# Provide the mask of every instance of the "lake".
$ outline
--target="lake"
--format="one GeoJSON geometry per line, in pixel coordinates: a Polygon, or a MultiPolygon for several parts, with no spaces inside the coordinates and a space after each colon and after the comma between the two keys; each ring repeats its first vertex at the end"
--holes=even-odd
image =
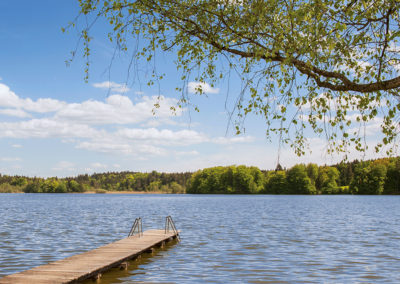
{"type": "Polygon", "coordinates": [[[356,282],[373,283],[400,283],[400,196],[296,196],[250,195],[231,196],[225,195],[130,195],[108,194],[0,194],[0,277],[83,252],[122,238],[126,237],[135,218],[143,217],[143,229],[163,228],[165,216],[171,215],[181,233],[181,243],[174,243],[163,249],[157,249],[153,255],[147,254],[138,261],[132,261],[127,271],[114,270],[104,275],[100,283],[176,283],[199,282],[222,283],[342,283],[356,282]]]}

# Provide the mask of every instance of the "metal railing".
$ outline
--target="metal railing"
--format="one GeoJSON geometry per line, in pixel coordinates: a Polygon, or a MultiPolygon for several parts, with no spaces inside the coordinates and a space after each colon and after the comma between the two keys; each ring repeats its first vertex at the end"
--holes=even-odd
{"type": "Polygon", "coordinates": [[[173,221],[171,216],[167,216],[165,222],[165,233],[166,235],[168,231],[169,233],[170,227],[172,230],[176,235],[178,241],[180,241],[180,238],[178,230],[177,230],[175,225],[173,221]]]}
{"type": "Polygon", "coordinates": [[[139,216],[139,218],[136,218],[134,222],[128,235],[128,237],[134,236],[137,235],[140,237],[143,236],[142,224],[142,220],[139,216]],[[134,232],[137,231],[136,233],[134,232]]]}

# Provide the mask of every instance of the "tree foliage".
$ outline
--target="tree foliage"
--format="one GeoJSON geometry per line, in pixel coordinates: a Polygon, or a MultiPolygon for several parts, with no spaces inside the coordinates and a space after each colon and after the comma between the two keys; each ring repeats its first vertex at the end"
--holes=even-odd
{"type": "Polygon", "coordinates": [[[187,190],[188,193],[196,193],[219,194],[227,193],[234,194],[245,194],[260,193],[264,187],[264,176],[259,169],[255,167],[237,166],[230,166],[228,167],[215,167],[197,171],[191,178],[187,190]]]}
{"type": "Polygon", "coordinates": [[[267,180],[265,188],[264,193],[271,194],[289,194],[288,189],[286,176],[286,172],[282,170],[278,171],[271,172],[267,177],[267,180]]]}
{"type": "MultiPolygon", "coordinates": [[[[328,152],[347,151],[350,146],[364,152],[367,146],[363,139],[367,122],[379,122],[384,138],[376,144],[375,150],[379,151],[384,145],[393,143],[398,133],[398,114],[400,107],[398,91],[400,86],[400,49],[398,42],[400,31],[400,2],[396,0],[290,0],[233,0],[79,0],[82,17],[78,17],[71,25],[78,26],[84,45],[84,55],[87,59],[87,75],[89,66],[91,30],[98,19],[104,19],[110,26],[108,37],[119,50],[133,52],[132,61],[137,62],[141,59],[153,62],[158,51],[173,52],[177,55],[176,64],[182,75],[183,85],[177,89],[182,91],[181,105],[188,103],[189,99],[184,84],[191,78],[200,82],[209,82],[213,85],[230,77],[232,72],[241,79],[243,87],[235,101],[235,109],[237,113],[236,130],[240,134],[244,117],[251,112],[265,117],[267,138],[277,133],[282,142],[290,144],[298,155],[304,154],[307,143],[305,131],[310,128],[318,135],[324,135],[329,142],[328,152]]],[[[153,70],[151,84],[165,76],[153,70]]],[[[201,95],[203,91],[199,84],[198,91],[201,95]]]]}
{"type": "Polygon", "coordinates": [[[400,158],[398,158],[390,163],[387,168],[387,172],[385,185],[384,192],[386,194],[400,194],[400,158]]]}
{"type": "Polygon", "coordinates": [[[384,189],[387,171],[387,169],[385,165],[381,163],[376,163],[366,162],[365,164],[361,163],[358,167],[356,167],[355,173],[352,181],[350,185],[350,190],[359,194],[384,194],[384,189]]]}
{"type": "Polygon", "coordinates": [[[296,165],[289,169],[262,171],[258,167],[236,166],[205,168],[194,173],[161,173],[154,171],[149,173],[131,172],[114,172],[79,175],[75,177],[59,178],[55,177],[47,178],[0,175],[0,193],[22,192],[31,193],[65,193],[90,191],[103,193],[109,191],[127,191],[177,193],[212,194],[400,194],[400,157],[395,158],[387,158],[362,162],[356,161],[330,166],[317,166],[316,164],[296,165]]]}
{"type": "Polygon", "coordinates": [[[17,176],[0,175],[0,192],[9,192],[22,191],[28,193],[68,193],[72,192],[77,193],[88,191],[96,192],[100,190],[113,191],[127,191],[150,192],[181,193],[185,192],[187,182],[192,173],[159,173],[154,171],[149,173],[129,172],[123,172],[117,173],[113,172],[107,173],[96,173],[92,175],[85,174],[74,177],[61,178],[53,177],[45,179],[36,177],[32,178],[17,176]]]}
{"type": "Polygon", "coordinates": [[[319,174],[317,180],[318,187],[321,189],[322,193],[332,194],[333,193],[337,193],[336,191],[338,187],[337,185],[337,181],[340,175],[339,171],[334,167],[322,167],[319,172],[319,174]]]}
{"type": "Polygon", "coordinates": [[[287,177],[288,193],[293,194],[315,194],[316,190],[314,186],[312,185],[311,180],[308,176],[307,173],[306,167],[303,165],[296,165],[287,171],[287,177]]]}

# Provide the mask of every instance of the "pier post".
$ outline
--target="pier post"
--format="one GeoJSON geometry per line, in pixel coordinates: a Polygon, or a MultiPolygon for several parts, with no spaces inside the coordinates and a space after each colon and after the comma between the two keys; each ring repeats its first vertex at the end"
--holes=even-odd
{"type": "Polygon", "coordinates": [[[102,275],[103,274],[99,273],[97,274],[92,277],[92,281],[97,281],[101,279],[102,275]]]}
{"type": "Polygon", "coordinates": [[[128,268],[128,264],[129,266],[128,262],[122,262],[119,267],[121,271],[122,270],[127,270],[128,268]]]}

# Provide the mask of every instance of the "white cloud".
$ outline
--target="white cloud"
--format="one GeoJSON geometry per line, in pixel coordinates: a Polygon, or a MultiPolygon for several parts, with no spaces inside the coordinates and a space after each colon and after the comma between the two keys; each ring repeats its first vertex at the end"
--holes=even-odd
{"type": "Polygon", "coordinates": [[[159,130],[154,128],[144,129],[134,129],[124,128],[126,129],[121,129],[116,132],[116,135],[122,138],[133,140],[143,140],[158,144],[165,145],[186,145],[197,144],[208,141],[208,139],[205,135],[192,130],[188,130],[172,131],[167,129],[159,130]]]}
{"type": "Polygon", "coordinates": [[[95,83],[92,85],[96,88],[107,89],[114,93],[125,93],[129,91],[130,89],[125,85],[127,84],[121,84],[109,81],[105,81],[100,83],[95,83]]]}
{"type": "Polygon", "coordinates": [[[18,144],[12,144],[11,146],[14,148],[22,148],[22,145],[18,144]]]}
{"type": "Polygon", "coordinates": [[[194,151],[177,151],[176,150],[175,155],[187,157],[188,156],[196,156],[201,154],[197,151],[193,150],[194,151]]]}
{"type": "Polygon", "coordinates": [[[95,162],[96,163],[92,163],[90,166],[95,169],[104,169],[108,167],[106,164],[98,163],[100,162],[95,162]]]}
{"type": "Polygon", "coordinates": [[[208,83],[202,82],[189,82],[188,85],[188,92],[193,94],[197,93],[214,94],[218,94],[219,92],[219,88],[215,88],[211,87],[208,83]]]}
{"type": "MultiPolygon", "coordinates": [[[[22,109],[28,111],[40,113],[54,112],[59,110],[67,104],[64,102],[60,101],[49,98],[41,98],[34,102],[31,98],[22,99],[9,89],[9,87],[5,85],[0,83],[0,107],[12,108],[16,108],[14,114],[19,110],[19,116],[20,118],[23,113],[22,109]]],[[[13,115],[13,113],[8,110],[7,109],[8,115],[18,116],[18,115],[13,115]]],[[[6,112],[2,114],[7,114],[6,112]]]]}
{"type": "Polygon", "coordinates": [[[75,164],[71,162],[65,161],[61,161],[57,163],[52,169],[58,171],[75,171],[75,164]]]}
{"type": "Polygon", "coordinates": [[[160,147],[158,147],[151,145],[138,145],[137,148],[138,152],[144,154],[148,154],[158,156],[163,156],[167,155],[167,151],[164,149],[160,147]]]}
{"type": "Polygon", "coordinates": [[[250,136],[239,136],[237,137],[218,137],[213,139],[213,142],[217,144],[221,144],[225,145],[237,143],[247,143],[252,142],[256,139],[254,137],[250,136]]]}
{"type": "Polygon", "coordinates": [[[59,138],[66,137],[84,137],[94,139],[103,133],[92,128],[87,125],[81,124],[76,124],[54,120],[47,118],[42,119],[34,119],[26,121],[16,122],[0,122],[0,137],[17,138],[44,138],[55,137],[59,138]]]}
{"type": "Polygon", "coordinates": [[[55,112],[63,108],[66,104],[65,102],[64,102],[49,98],[41,98],[36,101],[32,101],[30,98],[23,100],[22,106],[25,110],[34,112],[43,113],[51,112],[55,112]]]}
{"type": "Polygon", "coordinates": [[[81,142],[77,144],[76,148],[105,153],[113,153],[126,154],[135,156],[144,155],[152,155],[163,156],[167,154],[167,152],[165,149],[151,145],[138,144],[134,144],[124,141],[117,141],[110,139],[103,139],[105,140],[87,141],[81,142]]]}
{"type": "Polygon", "coordinates": [[[21,158],[15,157],[2,157],[1,159],[0,157],[0,161],[6,162],[10,162],[21,161],[21,158]]]}
{"type": "MultiPolygon", "coordinates": [[[[90,100],[79,103],[67,103],[51,99],[41,98],[36,101],[29,99],[21,99],[4,84],[0,84],[0,106],[7,107],[6,109],[0,109],[0,113],[12,114],[20,118],[29,118],[31,119],[8,122],[0,122],[0,138],[28,139],[33,138],[43,139],[50,138],[58,138],[61,142],[71,144],[77,148],[92,151],[106,153],[129,155],[139,159],[145,159],[149,156],[184,155],[198,155],[199,153],[192,149],[181,149],[177,150],[167,147],[199,145],[203,143],[220,144],[224,145],[228,144],[249,142],[254,141],[253,137],[248,136],[227,138],[223,137],[210,137],[203,133],[194,130],[184,129],[177,130],[149,127],[150,123],[159,127],[163,124],[174,125],[175,129],[183,126],[174,120],[174,115],[169,108],[177,103],[176,99],[160,96],[148,97],[144,96],[134,103],[127,96],[115,95],[107,97],[104,101],[90,100]],[[27,113],[27,111],[37,112],[52,112],[39,116],[34,113],[27,113]],[[156,116],[151,112],[156,103],[156,116]],[[121,127],[121,125],[136,125],[133,127],[121,127]]],[[[61,162],[53,168],[58,170],[66,168],[71,169],[75,166],[61,162]]],[[[99,164],[91,164],[90,169],[105,168],[99,164]]],[[[179,110],[175,115],[180,116],[184,110],[179,110]]]]}
{"type": "Polygon", "coordinates": [[[252,142],[254,138],[250,136],[234,137],[229,138],[223,137],[211,138],[204,134],[193,130],[182,130],[174,131],[167,129],[160,130],[155,128],[142,129],[140,128],[123,128],[112,131],[104,129],[97,129],[85,124],[72,123],[67,121],[54,120],[46,118],[17,122],[0,122],[0,138],[19,138],[23,139],[32,138],[61,138],[63,142],[75,144],[75,148],[106,153],[119,153],[133,155],[147,154],[152,155],[165,155],[169,152],[161,146],[186,146],[204,143],[210,143],[227,145],[228,144],[252,142]]]}
{"type": "MultiPolygon", "coordinates": [[[[174,116],[170,108],[175,105],[177,101],[171,98],[166,98],[162,96],[158,97],[143,97],[141,101],[135,104],[126,96],[118,95],[112,95],[106,99],[106,102],[91,100],[80,103],[69,104],[55,114],[55,118],[65,120],[74,121],[78,121],[82,123],[93,124],[125,124],[140,123],[153,118],[161,120],[174,116]],[[155,110],[155,114],[151,113],[153,108],[155,110]],[[155,104],[160,106],[156,109],[155,108],[155,104]]],[[[175,115],[180,116],[183,111],[178,111],[175,115]]]]}
{"type": "Polygon", "coordinates": [[[4,115],[17,117],[21,118],[25,118],[32,117],[31,115],[24,111],[20,109],[0,109],[0,114],[4,115]]]}
{"type": "Polygon", "coordinates": [[[55,113],[51,119],[61,121],[68,121],[76,123],[95,124],[123,124],[144,123],[148,120],[156,121],[160,126],[165,120],[167,124],[171,124],[171,118],[177,116],[181,116],[184,110],[178,109],[174,114],[170,108],[176,106],[177,100],[172,98],[167,98],[163,96],[143,97],[139,101],[134,104],[127,96],[117,95],[108,96],[105,101],[90,100],[79,103],[68,103],[48,98],[40,98],[34,101],[29,98],[23,99],[10,90],[8,86],[0,83],[0,114],[23,118],[31,117],[34,115],[27,112],[33,112],[45,114],[48,113],[55,113]]]}
{"type": "Polygon", "coordinates": [[[110,140],[111,141],[88,141],[78,142],[75,148],[105,153],[115,153],[132,154],[133,152],[131,147],[128,143],[118,142],[110,140]]]}
{"type": "Polygon", "coordinates": [[[3,107],[16,107],[14,108],[20,107],[20,103],[21,99],[13,92],[9,89],[9,87],[5,85],[0,83],[0,106],[3,107]]]}

